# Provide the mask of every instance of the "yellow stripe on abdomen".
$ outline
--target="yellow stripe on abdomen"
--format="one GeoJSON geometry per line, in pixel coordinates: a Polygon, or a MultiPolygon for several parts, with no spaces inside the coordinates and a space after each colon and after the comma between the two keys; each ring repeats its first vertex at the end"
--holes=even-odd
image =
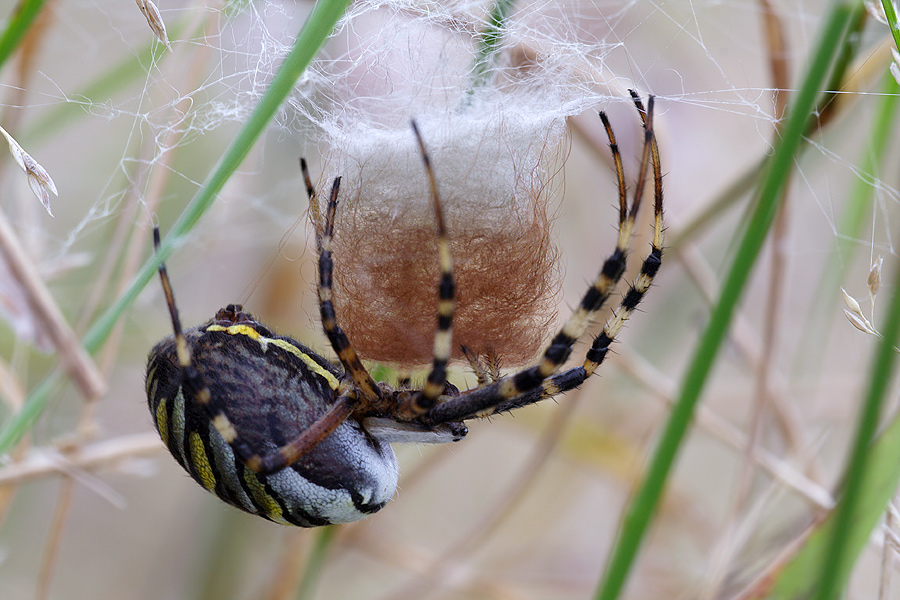
{"type": "Polygon", "coordinates": [[[165,398],[161,398],[157,406],[155,415],[157,428],[161,438],[168,448],[169,443],[167,414],[166,403],[167,402],[165,398]]]}
{"type": "Polygon", "coordinates": [[[266,517],[278,523],[286,525],[290,523],[284,519],[280,504],[270,495],[266,492],[264,487],[254,473],[249,469],[244,469],[244,479],[255,503],[262,511],[266,517]]]}
{"type": "Polygon", "coordinates": [[[189,442],[191,458],[191,463],[198,476],[203,487],[213,493],[216,483],[214,473],[208,459],[204,445],[200,435],[192,431],[189,435],[189,442]]]}
{"type": "Polygon", "coordinates": [[[233,325],[226,327],[219,325],[210,325],[205,331],[219,331],[234,335],[245,335],[261,344],[264,353],[270,343],[298,357],[315,373],[327,381],[331,389],[338,389],[340,383],[335,376],[298,347],[283,339],[271,338],[262,335],[252,327],[247,325],[233,325]]]}
{"type": "Polygon", "coordinates": [[[295,346],[284,340],[267,338],[268,342],[273,344],[286,351],[295,355],[305,362],[311,370],[326,380],[332,389],[337,389],[340,384],[336,377],[330,372],[315,361],[308,355],[295,346]]]}

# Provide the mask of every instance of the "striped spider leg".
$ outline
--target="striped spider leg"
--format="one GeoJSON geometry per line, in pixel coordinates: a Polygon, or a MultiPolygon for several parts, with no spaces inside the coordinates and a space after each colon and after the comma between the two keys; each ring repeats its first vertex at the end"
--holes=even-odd
{"type": "Polygon", "coordinates": [[[630,210],[627,206],[624,169],[613,130],[606,115],[601,111],[600,116],[607,133],[618,179],[619,199],[619,230],[616,248],[604,263],[597,278],[585,294],[576,310],[549,344],[539,364],[468,391],[435,406],[428,414],[425,423],[438,423],[453,420],[462,420],[510,411],[578,387],[596,370],[605,358],[613,341],[648,290],[661,264],[664,240],[662,173],[658,148],[653,128],[654,97],[649,95],[646,110],[636,92],[631,91],[632,98],[641,118],[645,133],[641,163],[630,210]],[[558,373],[570,354],[574,343],[584,333],[622,276],[637,214],[640,206],[648,170],[653,169],[654,193],[653,235],[650,252],[643,262],[640,272],[614,313],[594,340],[582,365],[558,373]]]}

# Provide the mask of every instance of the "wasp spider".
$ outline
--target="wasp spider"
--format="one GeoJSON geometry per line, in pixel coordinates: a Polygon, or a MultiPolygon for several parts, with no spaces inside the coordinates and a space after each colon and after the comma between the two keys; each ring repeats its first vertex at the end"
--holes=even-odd
{"type": "MultiPolygon", "coordinates": [[[[160,436],[174,457],[199,484],[229,504],[274,521],[308,527],[355,521],[382,508],[394,495],[398,479],[398,467],[391,442],[447,442],[460,440],[468,433],[464,421],[516,409],[577,387],[599,367],[614,339],[649,288],[661,263],[663,240],[662,177],[658,149],[653,131],[653,96],[645,108],[635,92],[631,92],[645,131],[642,159],[631,205],[627,200],[625,176],[614,133],[604,112],[599,114],[608,135],[618,181],[619,221],[617,244],[573,314],[548,345],[539,364],[499,378],[475,356],[469,358],[480,380],[476,388],[460,391],[445,380],[451,350],[455,291],[452,264],[437,187],[427,152],[418,131],[413,123],[433,201],[440,258],[439,297],[432,366],[422,389],[401,384],[396,389],[373,380],[340,327],[332,299],[332,240],[341,179],[333,181],[322,233],[317,236],[319,274],[318,295],[323,328],[341,364],[333,364],[296,340],[276,335],[235,304],[219,310],[211,321],[183,331],[164,264],[158,268],[175,333],[155,346],[149,354],[146,383],[149,406],[160,436]],[[655,191],[653,237],[650,252],[615,313],[594,340],[582,364],[562,371],[561,367],[622,276],[645,181],[651,168],[655,191]]],[[[315,193],[304,162],[300,161],[310,199],[315,202],[315,193]]]]}

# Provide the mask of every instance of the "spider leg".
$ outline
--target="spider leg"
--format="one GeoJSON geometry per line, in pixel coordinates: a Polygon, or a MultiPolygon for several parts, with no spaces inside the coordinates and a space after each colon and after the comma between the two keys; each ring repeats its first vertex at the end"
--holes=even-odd
{"type": "Polygon", "coordinates": [[[476,416],[488,417],[493,415],[512,411],[564,393],[580,386],[589,376],[583,366],[577,366],[554,375],[544,380],[539,387],[507,400],[486,409],[476,416]]]}
{"type": "Polygon", "coordinates": [[[399,370],[397,376],[397,389],[405,389],[411,387],[411,375],[410,371],[406,370],[399,370]]]}
{"type": "MultiPolygon", "coordinates": [[[[211,395],[200,374],[193,365],[191,351],[183,332],[170,280],[168,276],[165,263],[160,263],[158,271],[172,322],[175,339],[177,358],[182,378],[182,388],[185,394],[195,400],[205,412],[219,433],[241,459],[246,461],[256,456],[255,452],[239,438],[233,425],[225,413],[224,401],[211,395]]],[[[159,251],[160,241],[159,227],[153,227],[154,250],[159,251]]]]}
{"type": "MultiPolygon", "coordinates": [[[[372,403],[382,399],[380,390],[364,366],[355,350],[351,345],[346,335],[337,322],[333,299],[332,281],[333,275],[332,243],[336,210],[341,178],[337,177],[334,181],[326,213],[326,219],[323,233],[317,236],[317,245],[319,252],[319,273],[318,296],[323,329],[340,361],[354,382],[362,398],[356,400],[372,403]]],[[[309,183],[306,188],[311,191],[310,198],[311,202],[315,202],[315,192],[309,183]]]]}
{"type": "Polygon", "coordinates": [[[664,239],[662,173],[658,145],[653,129],[653,96],[649,96],[646,112],[636,92],[629,90],[643,120],[645,128],[645,138],[650,142],[654,184],[654,213],[653,236],[650,253],[644,260],[639,274],[630,287],[619,307],[605,325],[603,330],[594,340],[583,365],[589,377],[602,362],[616,336],[634,311],[648,290],[661,265],[664,239]]]}
{"type": "Polygon", "coordinates": [[[496,354],[490,353],[486,354],[483,359],[472,352],[468,347],[463,345],[461,349],[467,361],[477,377],[478,387],[483,387],[500,378],[500,373],[499,358],[496,354]]]}
{"type": "Polygon", "coordinates": [[[568,391],[577,387],[593,374],[603,361],[616,337],[648,291],[661,265],[664,241],[663,198],[662,176],[658,146],[652,127],[652,114],[653,100],[652,95],[648,100],[648,109],[645,115],[638,96],[631,92],[636,104],[645,120],[646,135],[651,136],[651,160],[654,182],[654,208],[653,235],[650,252],[643,262],[640,272],[632,283],[613,315],[609,318],[600,334],[595,337],[582,366],[575,367],[544,380],[538,388],[495,406],[488,414],[493,414],[510,411],[568,391]]]}
{"type": "Polygon", "coordinates": [[[610,345],[649,287],[659,267],[663,243],[661,171],[657,144],[652,126],[653,97],[649,96],[646,112],[636,95],[632,94],[644,124],[645,138],[639,173],[630,210],[626,207],[624,171],[614,134],[606,115],[601,112],[600,116],[608,135],[619,184],[620,214],[619,232],[616,247],[601,269],[600,274],[586,293],[577,309],[549,344],[540,363],[488,385],[471,390],[434,407],[427,415],[428,421],[436,423],[459,420],[511,410],[576,387],[590,375],[604,359],[610,345]],[[573,343],[583,334],[621,278],[625,268],[625,261],[651,161],[654,169],[655,204],[654,237],[650,255],[645,259],[640,274],[600,335],[595,339],[584,365],[556,374],[570,355],[573,343]]]}
{"type": "Polygon", "coordinates": [[[478,356],[475,355],[467,346],[463,345],[461,348],[462,352],[477,378],[477,387],[483,387],[493,381],[491,374],[478,356]]]}
{"type": "MultiPolygon", "coordinates": [[[[382,395],[380,389],[365,368],[337,321],[333,300],[332,284],[333,278],[332,239],[341,178],[337,177],[334,181],[327,209],[324,230],[316,239],[319,256],[319,278],[318,293],[323,329],[340,361],[355,384],[355,389],[346,389],[333,405],[298,437],[272,452],[262,457],[255,456],[245,461],[252,470],[266,474],[275,472],[294,463],[328,436],[362,404],[371,404],[381,400],[382,395]]],[[[311,181],[305,160],[301,158],[301,169],[314,215],[318,215],[319,207],[314,186],[311,181]]]]}
{"type": "MultiPolygon", "coordinates": [[[[300,159],[300,167],[306,190],[309,201],[309,209],[313,216],[313,223],[319,224],[321,215],[320,209],[315,188],[313,184],[309,173],[306,159],[302,157],[300,159]]],[[[317,235],[317,243],[320,241],[317,235]]],[[[317,252],[319,252],[321,248],[317,248],[317,252]]]]}
{"type": "Polygon", "coordinates": [[[645,138],[642,162],[635,187],[634,198],[629,211],[627,204],[627,194],[623,164],[614,132],[605,113],[600,111],[600,117],[606,131],[616,170],[619,195],[619,226],[617,242],[614,251],[606,260],[596,280],[583,297],[581,303],[546,349],[542,360],[537,366],[523,371],[507,379],[511,385],[506,385],[502,393],[511,397],[536,388],[541,382],[554,374],[569,357],[573,345],[595,318],[624,273],[627,253],[633,234],[636,217],[641,204],[651,144],[649,138],[645,138]]]}
{"type": "Polygon", "coordinates": [[[414,418],[424,414],[434,406],[445,391],[447,372],[447,365],[452,351],[452,323],[455,307],[455,286],[451,253],[441,204],[436,181],[429,156],[416,123],[412,120],[411,125],[418,144],[428,180],[433,203],[437,230],[440,275],[438,290],[437,326],[434,339],[433,362],[422,392],[410,396],[410,401],[399,409],[404,416],[414,418]]]}

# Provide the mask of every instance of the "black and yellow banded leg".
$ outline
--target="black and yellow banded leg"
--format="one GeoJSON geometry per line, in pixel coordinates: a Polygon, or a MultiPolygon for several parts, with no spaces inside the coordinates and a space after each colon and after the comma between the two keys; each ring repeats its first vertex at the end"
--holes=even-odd
{"type": "Polygon", "coordinates": [[[662,176],[658,145],[653,128],[653,97],[649,96],[646,113],[638,95],[631,90],[632,97],[641,115],[645,129],[645,140],[649,140],[650,160],[653,169],[654,191],[654,208],[653,235],[650,252],[643,262],[640,271],[614,313],[607,322],[600,334],[596,336],[582,366],[574,368],[558,374],[542,382],[540,390],[518,398],[513,402],[498,406],[496,412],[502,412],[523,406],[570,390],[578,386],[596,371],[605,358],[612,343],[648,291],[661,265],[664,241],[663,194],[662,176]]]}
{"type": "Polygon", "coordinates": [[[502,381],[499,391],[504,398],[511,398],[535,389],[560,369],[569,356],[573,345],[594,319],[620,280],[625,270],[627,254],[633,234],[635,221],[641,202],[651,150],[651,136],[645,136],[641,166],[635,186],[635,195],[630,208],[628,208],[624,169],[616,138],[606,114],[601,112],[600,117],[606,131],[617,174],[619,201],[619,225],[616,246],[613,252],[605,261],[596,279],[583,297],[578,307],[553,339],[545,351],[542,361],[537,365],[502,381]]]}
{"type": "Polygon", "coordinates": [[[503,401],[481,412],[480,416],[489,416],[512,411],[564,393],[578,387],[587,379],[588,375],[583,366],[578,366],[558,373],[545,380],[536,388],[520,395],[503,401]]]}
{"type": "MultiPolygon", "coordinates": [[[[596,371],[605,359],[613,342],[649,289],[661,265],[662,253],[662,218],[661,203],[658,202],[654,222],[654,240],[651,251],[642,264],[641,271],[629,289],[619,306],[607,322],[600,334],[596,336],[582,366],[572,368],[542,381],[538,388],[497,405],[492,409],[490,415],[510,411],[566,392],[579,386],[596,371]]],[[[661,191],[656,196],[661,201],[661,191]]]]}
{"type": "MultiPolygon", "coordinates": [[[[170,280],[164,263],[160,263],[158,271],[169,311],[175,338],[177,358],[182,377],[181,386],[186,400],[193,399],[199,404],[223,439],[231,446],[237,456],[246,462],[255,456],[255,452],[240,440],[234,427],[228,418],[221,400],[212,396],[191,361],[191,351],[183,332],[170,280]]],[[[157,226],[153,230],[154,248],[158,251],[160,244],[160,234],[157,226]]]]}
{"type": "MultiPolygon", "coordinates": [[[[336,313],[333,302],[333,269],[332,244],[336,211],[341,178],[337,177],[334,181],[326,213],[325,224],[322,235],[317,238],[319,254],[319,274],[318,293],[320,312],[324,331],[333,349],[363,398],[355,398],[360,402],[375,402],[381,399],[381,391],[362,363],[357,353],[350,343],[346,335],[337,322],[336,313]]],[[[310,183],[307,190],[313,190],[310,183]]],[[[314,200],[314,190],[310,196],[314,200]]]]}
{"type": "Polygon", "coordinates": [[[658,146],[653,127],[653,97],[649,96],[646,113],[638,95],[631,90],[632,97],[642,116],[644,122],[646,138],[650,143],[654,185],[654,208],[653,235],[650,252],[643,262],[640,271],[617,309],[607,322],[601,332],[594,340],[583,365],[587,376],[591,375],[601,364],[609,350],[610,346],[649,289],[661,265],[664,241],[663,196],[662,174],[658,146]]]}
{"type": "Polygon", "coordinates": [[[438,288],[437,326],[434,339],[432,367],[428,375],[422,392],[411,396],[411,403],[403,410],[409,417],[416,417],[425,413],[435,405],[439,397],[444,393],[447,376],[447,368],[452,348],[452,322],[455,309],[455,286],[451,253],[441,204],[436,181],[430,158],[415,121],[411,121],[411,125],[419,147],[429,184],[436,224],[440,274],[438,288]]]}
{"type": "MultiPolygon", "coordinates": [[[[357,354],[350,344],[346,335],[337,323],[333,300],[333,261],[331,249],[338,196],[341,178],[337,177],[334,181],[322,233],[316,232],[316,244],[319,257],[319,277],[318,294],[323,327],[331,345],[340,361],[364,396],[364,400],[373,401],[380,399],[381,395],[377,385],[363,365],[357,354]]],[[[315,223],[319,224],[320,208],[316,191],[310,177],[306,160],[301,157],[300,166],[309,201],[310,208],[315,223]]]]}
{"type": "MultiPolygon", "coordinates": [[[[211,395],[200,374],[191,362],[191,351],[183,332],[171,284],[165,264],[161,262],[158,271],[169,311],[175,338],[176,352],[181,375],[181,389],[186,402],[192,400],[199,405],[223,439],[229,444],[237,457],[249,465],[260,460],[256,452],[240,439],[236,430],[226,413],[223,401],[211,395]]],[[[158,227],[154,227],[154,248],[158,251],[160,244],[160,235],[158,227]]]]}
{"type": "Polygon", "coordinates": [[[407,389],[411,387],[412,383],[411,371],[404,369],[398,370],[396,380],[396,389],[407,389]]]}
{"type": "Polygon", "coordinates": [[[609,341],[613,339],[636,306],[652,281],[660,262],[662,242],[662,206],[661,175],[658,152],[652,128],[653,97],[649,96],[646,112],[639,100],[634,100],[646,130],[639,172],[635,187],[635,195],[629,210],[627,203],[624,170],[615,136],[607,117],[601,111],[600,116],[607,133],[616,170],[619,189],[619,229],[615,250],[605,261],[597,278],[585,294],[576,310],[549,344],[540,363],[481,388],[477,388],[454,401],[452,406],[438,405],[429,413],[428,420],[435,422],[464,419],[478,415],[483,416],[526,405],[580,385],[596,368],[599,353],[608,351],[607,334],[612,334],[609,341]],[[612,320],[594,342],[598,349],[596,353],[589,352],[590,365],[575,368],[558,375],[556,373],[568,358],[574,343],[584,332],[615,288],[624,273],[627,254],[651,161],[653,165],[656,191],[654,246],[645,262],[641,273],[612,320]]]}
{"type": "MultiPolygon", "coordinates": [[[[649,96],[646,111],[639,97],[634,91],[630,90],[634,103],[638,110],[644,124],[645,134],[644,155],[642,159],[639,181],[645,177],[648,157],[653,170],[654,192],[654,208],[653,235],[650,252],[643,262],[640,272],[631,285],[617,309],[607,322],[600,334],[596,336],[582,366],[574,368],[550,378],[541,383],[540,394],[528,394],[529,398],[517,398],[514,405],[498,407],[499,413],[566,392],[578,386],[588,377],[593,374],[603,361],[616,337],[648,291],[661,265],[664,241],[663,196],[662,174],[657,140],[653,128],[653,96],[649,96]]],[[[636,194],[643,191],[636,189],[636,194]]]]}

